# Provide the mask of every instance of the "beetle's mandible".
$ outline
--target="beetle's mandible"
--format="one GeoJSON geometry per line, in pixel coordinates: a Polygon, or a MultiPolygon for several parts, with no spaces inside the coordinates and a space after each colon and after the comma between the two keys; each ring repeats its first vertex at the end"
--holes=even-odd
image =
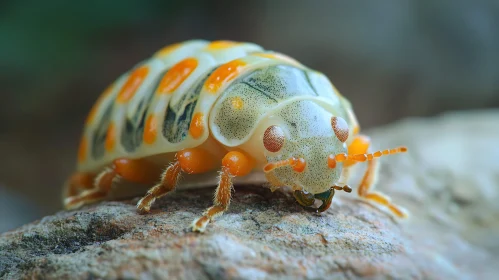
{"type": "Polygon", "coordinates": [[[347,184],[350,169],[355,163],[367,161],[367,170],[357,190],[360,197],[386,208],[397,217],[406,218],[408,212],[392,203],[388,197],[372,190],[378,164],[378,157],[406,151],[404,147],[369,153],[370,139],[359,133],[360,128],[350,103],[332,84],[326,76],[281,53],[265,50],[256,44],[230,41],[217,41],[191,40],[167,46],[116,79],[99,98],[87,117],[78,153],[77,170],[68,180],[64,188],[64,204],[67,209],[74,209],[89,203],[110,198],[111,189],[120,192],[120,178],[129,182],[153,185],[137,204],[138,212],[147,213],[156,199],[181,186],[196,186],[200,181],[200,175],[208,174],[219,181],[213,205],[191,224],[194,231],[204,231],[210,221],[229,207],[234,180],[258,173],[270,184],[272,190],[284,186],[291,187],[298,203],[310,209],[316,200],[323,201],[316,211],[326,211],[330,206],[335,190],[352,191],[347,184]],[[193,180],[179,184],[180,173],[192,174],[193,180]]]}

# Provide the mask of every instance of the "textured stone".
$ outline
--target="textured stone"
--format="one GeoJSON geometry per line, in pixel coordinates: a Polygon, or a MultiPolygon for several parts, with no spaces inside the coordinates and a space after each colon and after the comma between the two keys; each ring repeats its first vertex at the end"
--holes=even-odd
{"type": "MultiPolygon", "coordinates": [[[[412,218],[405,222],[398,222],[382,211],[357,199],[354,194],[337,193],[329,210],[321,214],[304,211],[287,192],[273,192],[257,186],[236,186],[230,210],[208,226],[205,234],[188,232],[189,225],[211,202],[214,188],[179,191],[159,200],[149,215],[137,215],[134,206],[138,199],[101,203],[73,211],[64,211],[0,235],[0,279],[36,278],[53,279],[69,278],[76,279],[108,278],[147,279],[344,279],[362,278],[375,279],[493,279],[499,270],[496,265],[499,261],[499,203],[499,164],[499,132],[497,128],[498,112],[450,114],[431,119],[406,120],[368,132],[379,149],[407,144],[410,153],[383,158],[377,189],[390,195],[393,201],[409,210],[412,218]]],[[[355,186],[364,167],[360,166],[351,185],[355,186]]]]}

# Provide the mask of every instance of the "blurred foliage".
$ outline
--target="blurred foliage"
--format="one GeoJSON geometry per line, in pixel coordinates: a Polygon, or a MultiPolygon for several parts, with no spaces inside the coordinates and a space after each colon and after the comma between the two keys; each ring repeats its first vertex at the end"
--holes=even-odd
{"type": "Polygon", "coordinates": [[[61,94],[55,88],[61,83],[71,80],[77,73],[71,71],[73,65],[84,67],[93,63],[89,59],[95,50],[95,46],[109,40],[110,34],[128,29],[141,29],[155,19],[163,17],[173,17],[186,7],[186,2],[174,1],[141,1],[137,0],[121,1],[71,1],[57,0],[45,1],[28,0],[5,2],[0,13],[0,60],[1,82],[7,84],[18,92],[10,92],[13,104],[23,103],[23,107],[15,108],[28,112],[39,103],[38,99],[29,97],[38,95],[43,92],[43,98],[50,98],[49,94],[61,94]]]}

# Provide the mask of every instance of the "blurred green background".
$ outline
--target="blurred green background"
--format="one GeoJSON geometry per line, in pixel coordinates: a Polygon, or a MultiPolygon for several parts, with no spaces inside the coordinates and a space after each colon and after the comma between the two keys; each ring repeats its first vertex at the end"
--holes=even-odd
{"type": "Polygon", "coordinates": [[[0,233],[61,209],[61,185],[74,168],[78,143],[84,118],[101,91],[118,76],[165,45],[194,38],[210,40],[224,39],[254,42],[268,49],[283,52],[326,74],[341,92],[351,100],[363,128],[370,128],[413,116],[430,116],[447,111],[498,107],[499,103],[499,2],[488,0],[463,1],[444,0],[312,1],[199,1],[144,1],[134,0],[112,1],[34,1],[3,1],[0,6],[0,233]]]}

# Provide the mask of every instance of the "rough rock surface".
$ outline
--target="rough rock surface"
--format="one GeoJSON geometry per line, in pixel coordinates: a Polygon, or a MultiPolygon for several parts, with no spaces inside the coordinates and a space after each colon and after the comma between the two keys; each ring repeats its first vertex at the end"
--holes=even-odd
{"type": "Polygon", "coordinates": [[[210,225],[204,235],[186,231],[193,219],[210,205],[213,189],[180,191],[159,200],[150,215],[136,215],[134,204],[138,199],[92,205],[76,211],[64,211],[0,235],[0,278],[5,279],[93,279],[97,278],[156,279],[356,279],[493,279],[499,272],[499,203],[499,145],[498,112],[450,114],[431,119],[408,120],[368,132],[379,148],[407,144],[411,153],[384,158],[377,189],[390,195],[393,200],[411,211],[411,220],[400,223],[375,207],[356,199],[354,194],[337,193],[331,208],[323,214],[306,213],[288,194],[249,186],[237,186],[230,210],[210,225]]]}

